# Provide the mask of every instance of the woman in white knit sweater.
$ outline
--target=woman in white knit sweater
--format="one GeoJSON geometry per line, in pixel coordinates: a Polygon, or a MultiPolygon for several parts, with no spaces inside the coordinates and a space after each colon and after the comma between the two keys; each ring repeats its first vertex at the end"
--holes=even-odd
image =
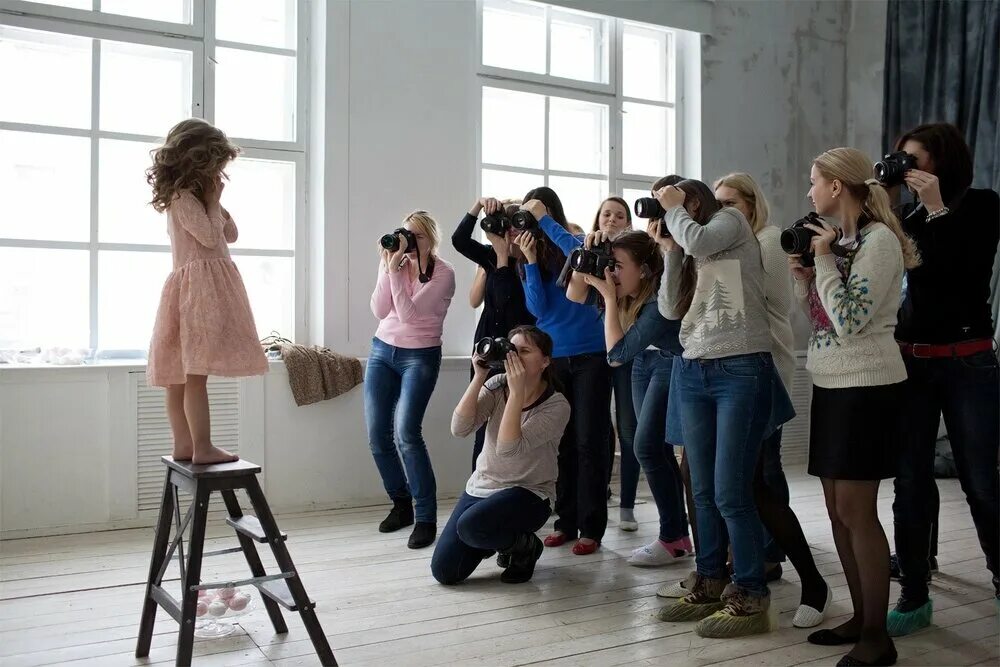
{"type": "MultiPolygon", "coordinates": [[[[780,427],[763,441],[754,476],[754,495],[758,511],[765,528],[765,567],[768,581],[781,577],[781,562],[787,556],[799,574],[802,588],[799,608],[793,620],[794,627],[808,628],[818,625],[823,621],[831,599],[831,590],[818,570],[796,515],[789,505],[789,491],[781,461],[781,443],[782,431],[780,427]]],[[[789,317],[792,300],[792,289],[784,253],[780,244],[780,228],[768,224],[769,208],[764,194],[751,176],[745,173],[731,173],[714,182],[715,195],[722,206],[735,208],[744,214],[759,243],[764,272],[763,285],[775,367],[787,393],[791,394],[795,362],[793,354],[794,340],[789,317]]]]}
{"type": "Polygon", "coordinates": [[[855,645],[837,665],[893,665],[897,654],[885,628],[889,589],[888,544],[877,514],[877,497],[880,480],[894,477],[899,427],[899,407],[906,373],[898,346],[893,337],[904,269],[920,264],[913,242],[904,233],[890,207],[887,191],[871,177],[873,164],[860,150],[835,147],[819,155],[812,164],[809,197],[819,215],[839,220],[839,230],[825,222],[805,225],[815,234],[810,244],[815,266],[804,255],[789,255],[796,296],[807,307],[813,329],[809,342],[807,362],[814,383],[810,430],[809,473],[821,477],[835,541],[850,590],[854,616],[835,628],[813,632],[808,641],[823,645],[855,645]]]}

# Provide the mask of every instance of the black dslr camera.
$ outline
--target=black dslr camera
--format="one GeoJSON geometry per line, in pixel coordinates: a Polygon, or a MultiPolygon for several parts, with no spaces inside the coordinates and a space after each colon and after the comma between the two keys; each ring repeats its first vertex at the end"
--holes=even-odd
{"type": "Polygon", "coordinates": [[[530,212],[526,210],[519,210],[510,217],[510,224],[512,228],[520,232],[527,231],[532,231],[538,228],[538,222],[530,212]]]}
{"type": "MultiPolygon", "coordinates": [[[[800,262],[803,267],[811,267],[815,266],[814,256],[811,250],[811,241],[818,233],[804,226],[808,224],[822,226],[820,216],[813,211],[794,223],[780,234],[780,243],[783,250],[789,255],[796,254],[801,255],[800,262]]],[[[842,230],[836,227],[837,237],[831,247],[834,254],[841,254],[838,250],[839,246],[837,242],[842,236],[842,230]]]]}
{"type": "Polygon", "coordinates": [[[503,236],[511,227],[511,221],[504,210],[502,209],[495,213],[484,217],[480,223],[480,227],[484,232],[498,236],[503,236]]]}
{"type": "Polygon", "coordinates": [[[657,199],[650,197],[643,197],[636,200],[634,204],[634,212],[637,217],[645,219],[660,219],[657,230],[657,236],[664,238],[669,238],[670,234],[662,220],[666,212],[657,199]]]}
{"type": "Polygon", "coordinates": [[[875,176],[879,183],[885,187],[890,187],[904,183],[905,172],[917,168],[916,157],[903,151],[899,151],[884,156],[882,160],[876,163],[873,170],[875,176]]]}
{"type": "Polygon", "coordinates": [[[569,258],[569,264],[571,269],[576,272],[588,274],[597,278],[604,279],[606,269],[615,269],[616,262],[612,254],[610,242],[605,242],[590,249],[578,248],[572,251],[569,258]]]}
{"type": "Polygon", "coordinates": [[[477,342],[474,349],[476,355],[480,358],[477,362],[481,367],[488,368],[492,370],[504,370],[504,363],[509,353],[516,350],[508,338],[498,337],[494,338],[484,337],[477,342]]]}
{"type": "Polygon", "coordinates": [[[412,232],[402,227],[395,230],[390,234],[383,235],[380,240],[381,247],[391,252],[396,252],[400,246],[398,235],[402,235],[407,240],[407,246],[406,253],[415,253],[417,249],[416,239],[412,232]]]}

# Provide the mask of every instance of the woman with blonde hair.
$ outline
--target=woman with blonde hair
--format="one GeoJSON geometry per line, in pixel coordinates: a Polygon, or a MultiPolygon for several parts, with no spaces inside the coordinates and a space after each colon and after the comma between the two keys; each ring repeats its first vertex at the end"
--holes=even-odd
{"type": "Polygon", "coordinates": [[[871,177],[873,164],[862,152],[852,148],[834,148],[819,155],[811,165],[809,197],[818,215],[838,220],[839,229],[822,220],[804,225],[813,234],[808,255],[790,255],[788,260],[795,280],[795,294],[807,308],[812,325],[806,362],[814,383],[810,425],[809,473],[821,478],[834,538],[851,594],[853,617],[835,628],[813,632],[808,641],[821,645],[855,645],[838,665],[893,665],[898,657],[885,625],[889,590],[889,547],[876,510],[880,481],[895,476],[901,424],[900,413],[906,370],[894,336],[904,271],[920,264],[916,249],[892,211],[886,189],[871,177]]]}
{"type": "Polygon", "coordinates": [[[370,446],[386,491],[393,503],[393,508],[379,527],[379,532],[393,532],[416,522],[408,543],[410,549],[429,546],[436,538],[436,482],[422,434],[422,421],[440,371],[443,322],[455,290],[454,270],[450,264],[437,256],[440,238],[437,222],[426,211],[415,211],[405,218],[397,235],[397,250],[389,250],[379,243],[380,262],[378,280],[370,301],[372,312],[379,320],[365,374],[365,414],[370,446]],[[416,516],[412,505],[416,499],[416,516]]]}
{"type": "MultiPolygon", "coordinates": [[[[768,582],[781,577],[781,564],[787,554],[800,576],[802,590],[800,604],[793,620],[794,627],[808,628],[818,625],[823,621],[832,597],[832,591],[818,570],[796,515],[789,505],[789,490],[781,460],[782,429],[778,428],[763,440],[754,476],[754,494],[758,512],[765,529],[765,569],[768,582]]],[[[744,214],[759,243],[764,272],[763,285],[775,367],[786,392],[791,395],[795,363],[793,354],[794,340],[789,317],[792,300],[792,290],[780,241],[780,228],[768,224],[769,208],[765,196],[750,174],[736,172],[727,175],[714,182],[715,196],[723,206],[735,208],[744,214]]]]}

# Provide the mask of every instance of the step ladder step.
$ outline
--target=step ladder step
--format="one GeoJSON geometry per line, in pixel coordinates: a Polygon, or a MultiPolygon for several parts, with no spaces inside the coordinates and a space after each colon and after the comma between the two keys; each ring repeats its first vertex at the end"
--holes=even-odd
{"type": "MultiPolygon", "coordinates": [[[[256,516],[250,515],[244,515],[238,519],[227,518],[226,522],[237,531],[251,538],[259,543],[265,543],[268,541],[263,528],[256,516]]],[[[278,531],[282,541],[287,541],[287,533],[278,531]]]]}
{"type": "MultiPolygon", "coordinates": [[[[295,602],[287,585],[286,580],[282,579],[259,583],[255,585],[261,592],[275,601],[287,610],[295,612],[300,611],[299,607],[295,602]]],[[[309,599],[309,608],[315,608],[315,601],[309,599]]]]}

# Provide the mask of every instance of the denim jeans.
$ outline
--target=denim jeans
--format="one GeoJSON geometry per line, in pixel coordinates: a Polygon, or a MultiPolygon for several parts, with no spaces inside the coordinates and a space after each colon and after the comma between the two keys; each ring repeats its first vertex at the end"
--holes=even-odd
{"type": "MultiPolygon", "coordinates": [[[[787,480],[782,467],[781,454],[781,446],[782,430],[780,428],[762,442],[760,454],[760,463],[762,470],[764,483],[771,495],[788,505],[790,500],[790,494],[787,480]]],[[[786,556],[777,542],[764,527],[763,531],[765,543],[765,561],[769,563],[778,563],[786,561],[786,556]]]]}
{"type": "Polygon", "coordinates": [[[637,425],[637,420],[633,392],[632,377],[633,361],[620,366],[612,368],[616,421],[618,441],[621,454],[620,461],[620,508],[634,509],[640,467],[634,449],[634,441],[637,425]]]}
{"type": "Polygon", "coordinates": [[[734,564],[733,581],[751,596],[759,597],[767,594],[764,572],[764,556],[762,526],[756,509],[752,485],[762,439],[771,417],[772,385],[775,377],[771,353],[757,353],[716,359],[679,359],[674,368],[680,390],[680,417],[684,443],[689,463],[697,513],[699,543],[696,560],[698,572],[705,577],[726,579],[726,530],[732,542],[734,564]]]}
{"type": "Polygon", "coordinates": [[[687,536],[688,532],[683,483],[678,463],[672,445],[665,442],[666,420],[669,389],[673,364],[673,354],[660,350],[645,350],[634,359],[632,371],[632,394],[634,399],[637,423],[634,445],[637,457],[645,475],[659,513],[659,539],[668,542],[687,536]]]}
{"type": "Polygon", "coordinates": [[[441,348],[404,349],[392,346],[374,337],[365,375],[365,412],[370,448],[385,489],[391,500],[404,500],[413,497],[415,501],[415,519],[421,522],[436,523],[436,480],[422,434],[422,421],[438,378],[441,361],[441,348]]]}
{"type": "Polygon", "coordinates": [[[557,492],[555,508],[558,517],[554,529],[562,532],[572,539],[579,535],[599,542],[603,537],[607,523],[607,486],[609,477],[608,434],[610,430],[611,370],[603,353],[555,358],[552,363],[556,379],[571,407],[571,417],[559,446],[557,492]]]}
{"type": "Polygon", "coordinates": [[[965,357],[938,359],[920,359],[904,356],[908,377],[905,387],[903,449],[895,482],[894,517],[896,551],[900,566],[903,594],[914,602],[926,598],[928,591],[926,581],[931,540],[937,505],[933,469],[939,418],[943,415],[960,480],[987,564],[996,582],[998,574],[1000,503],[998,488],[998,452],[1000,445],[1000,379],[997,360],[992,352],[987,351],[965,357]]]}
{"type": "Polygon", "coordinates": [[[497,552],[510,548],[517,536],[524,533],[534,533],[544,525],[550,514],[550,503],[532,492],[521,487],[512,487],[498,492],[486,498],[473,497],[463,492],[445,527],[438,538],[431,564],[432,574],[438,582],[449,585],[458,583],[469,577],[482,561],[497,552]]]}

